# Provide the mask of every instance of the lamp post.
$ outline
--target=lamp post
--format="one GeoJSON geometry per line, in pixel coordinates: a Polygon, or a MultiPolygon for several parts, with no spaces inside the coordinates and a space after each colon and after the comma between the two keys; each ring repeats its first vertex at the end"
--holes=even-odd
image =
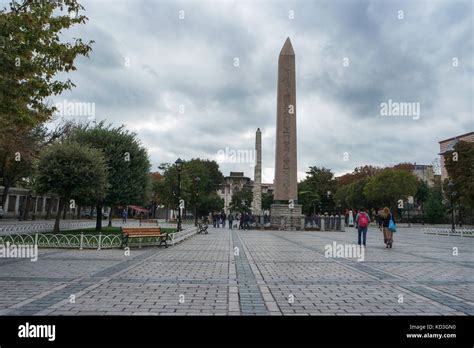
{"type": "Polygon", "coordinates": [[[195,177],[194,182],[195,180],[195,226],[199,225],[198,224],[198,208],[199,190],[199,185],[200,179],[199,177],[195,177]]]}
{"type": "Polygon", "coordinates": [[[177,232],[181,231],[181,183],[181,173],[183,165],[184,162],[179,158],[178,158],[175,163],[178,175],[178,213],[177,232]]]}
{"type": "Polygon", "coordinates": [[[456,232],[455,231],[454,210],[454,198],[456,194],[456,193],[454,190],[454,183],[450,180],[448,184],[449,189],[450,193],[451,212],[451,221],[452,227],[451,225],[452,233],[456,232]]]}

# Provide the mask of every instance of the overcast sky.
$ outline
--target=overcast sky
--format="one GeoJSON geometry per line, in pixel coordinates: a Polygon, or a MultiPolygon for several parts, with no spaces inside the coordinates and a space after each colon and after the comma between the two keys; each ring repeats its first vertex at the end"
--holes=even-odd
{"type": "MultiPolygon", "coordinates": [[[[473,103],[473,3],[469,1],[216,1],[120,1],[95,0],[83,1],[89,21],[84,25],[69,31],[67,36],[95,40],[90,58],[79,58],[77,71],[69,75],[78,87],[53,100],[95,103],[96,120],[105,119],[115,125],[125,124],[128,129],[135,131],[148,151],[154,170],[161,163],[198,157],[215,159],[226,150],[253,150],[255,142],[254,136],[257,128],[262,130],[263,160],[263,182],[272,182],[274,175],[277,71],[278,55],[286,38],[290,37],[296,54],[298,165],[299,180],[303,178],[309,166],[325,166],[339,176],[363,164],[388,165],[407,161],[422,164],[430,164],[440,151],[438,141],[474,130],[473,103]],[[380,104],[389,101],[419,104],[420,115],[383,116],[380,104]]],[[[253,179],[253,167],[248,163],[220,163],[222,172],[242,171],[253,179]]]]}

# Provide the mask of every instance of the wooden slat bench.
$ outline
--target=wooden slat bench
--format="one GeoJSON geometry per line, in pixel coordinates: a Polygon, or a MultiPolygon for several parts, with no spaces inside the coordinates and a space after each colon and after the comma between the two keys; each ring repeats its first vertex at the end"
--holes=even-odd
{"type": "Polygon", "coordinates": [[[122,235],[122,242],[121,247],[128,246],[130,237],[131,238],[155,237],[159,238],[159,245],[160,247],[163,243],[167,249],[168,246],[167,241],[168,237],[168,233],[163,233],[159,227],[121,227],[122,235]]]}

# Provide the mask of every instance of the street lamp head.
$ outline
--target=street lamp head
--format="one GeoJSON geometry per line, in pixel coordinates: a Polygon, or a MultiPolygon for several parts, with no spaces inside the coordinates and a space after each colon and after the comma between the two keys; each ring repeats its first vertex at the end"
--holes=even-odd
{"type": "Polygon", "coordinates": [[[176,167],[179,173],[182,169],[184,161],[179,158],[175,161],[175,163],[176,167]]]}

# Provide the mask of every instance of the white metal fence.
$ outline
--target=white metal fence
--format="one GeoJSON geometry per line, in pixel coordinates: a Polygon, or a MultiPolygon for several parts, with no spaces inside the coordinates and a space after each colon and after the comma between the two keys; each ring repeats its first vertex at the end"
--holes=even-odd
{"type": "MultiPolygon", "coordinates": [[[[49,221],[33,222],[29,221],[27,222],[0,222],[0,235],[19,233],[25,233],[48,232],[52,231],[54,227],[54,221],[49,221]]],[[[147,220],[143,221],[137,220],[128,220],[125,224],[120,220],[113,220],[112,226],[117,227],[121,227],[125,226],[130,227],[147,226],[172,227],[176,227],[176,224],[174,224],[158,221],[147,220]]],[[[92,228],[96,226],[95,220],[91,220],[87,221],[60,221],[60,231],[64,231],[85,228],[92,228]]],[[[108,225],[108,220],[103,220],[102,226],[104,227],[108,225]]],[[[187,225],[183,226],[187,228],[187,225]]]]}
{"type": "Polygon", "coordinates": [[[450,236],[470,237],[474,237],[474,229],[472,229],[458,228],[453,231],[451,228],[440,228],[431,227],[427,228],[424,228],[423,230],[425,234],[445,235],[450,236]]]}
{"type": "MultiPolygon", "coordinates": [[[[85,249],[98,249],[96,250],[115,248],[119,248],[122,243],[122,236],[118,234],[83,234],[64,234],[42,233],[31,233],[27,234],[12,234],[0,235],[0,245],[14,244],[19,245],[34,245],[45,248],[60,248],[85,249]]],[[[169,235],[169,241],[172,246],[197,234],[197,227],[191,226],[179,232],[176,232],[169,235]]],[[[138,246],[155,246],[159,245],[159,238],[154,237],[130,238],[129,247],[138,246]]]]}

